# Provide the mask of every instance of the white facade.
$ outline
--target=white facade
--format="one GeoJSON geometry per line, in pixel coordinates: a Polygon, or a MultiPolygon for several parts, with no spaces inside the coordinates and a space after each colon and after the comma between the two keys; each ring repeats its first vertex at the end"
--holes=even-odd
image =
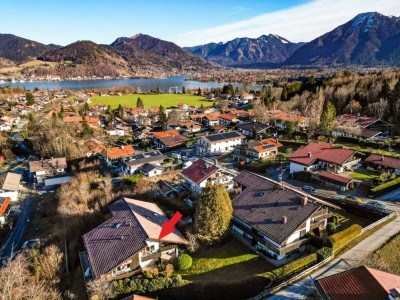
{"type": "Polygon", "coordinates": [[[228,152],[233,151],[234,147],[242,144],[242,137],[239,137],[232,139],[223,140],[215,142],[211,142],[206,139],[206,137],[202,137],[198,142],[201,154],[202,153],[215,154],[220,153],[224,153],[228,152]]]}
{"type": "Polygon", "coordinates": [[[14,202],[18,200],[18,197],[19,191],[8,191],[0,190],[0,197],[5,197],[5,198],[9,197],[10,198],[12,202],[14,202]]]}

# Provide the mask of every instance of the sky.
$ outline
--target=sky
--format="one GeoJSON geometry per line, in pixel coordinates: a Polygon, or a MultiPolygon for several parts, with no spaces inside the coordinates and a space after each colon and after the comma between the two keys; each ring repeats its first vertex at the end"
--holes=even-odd
{"type": "Polygon", "coordinates": [[[213,42],[224,42],[239,37],[258,37],[264,34],[277,34],[293,42],[307,42],[325,33],[346,22],[358,14],[364,12],[376,11],[386,15],[400,16],[400,0],[237,0],[77,0],[0,0],[0,32],[13,34],[47,44],[67,45],[78,40],[91,40],[97,43],[110,44],[117,38],[123,36],[132,36],[138,33],[142,33],[173,42],[181,46],[191,46],[213,42]]]}

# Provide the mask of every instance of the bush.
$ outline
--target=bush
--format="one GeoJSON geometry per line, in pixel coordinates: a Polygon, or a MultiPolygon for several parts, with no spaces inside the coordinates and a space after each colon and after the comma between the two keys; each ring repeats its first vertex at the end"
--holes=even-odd
{"type": "Polygon", "coordinates": [[[336,224],[333,222],[329,222],[327,225],[327,230],[329,234],[331,234],[335,232],[336,228],[336,224]]]}
{"type": "Polygon", "coordinates": [[[329,239],[331,245],[334,252],[356,237],[361,234],[362,230],[361,226],[357,224],[354,224],[349,227],[332,235],[329,239]]]}
{"type": "Polygon", "coordinates": [[[371,189],[371,192],[374,197],[380,196],[385,194],[395,189],[400,186],[400,177],[382,184],[375,187],[371,189]]]}
{"type": "Polygon", "coordinates": [[[316,253],[312,253],[312,254],[294,261],[272,271],[261,274],[260,275],[260,276],[268,278],[272,281],[277,281],[285,278],[304,269],[314,263],[317,262],[318,258],[316,253]]]}
{"type": "Polygon", "coordinates": [[[180,254],[176,259],[176,266],[178,270],[185,270],[189,269],[192,265],[192,257],[187,254],[180,254]]]}
{"type": "Polygon", "coordinates": [[[333,253],[332,248],[328,247],[324,247],[316,251],[317,257],[318,257],[318,261],[320,262],[326,259],[331,256],[332,256],[333,253]]]}
{"type": "Polygon", "coordinates": [[[308,182],[308,183],[312,182],[312,173],[308,171],[302,171],[298,172],[292,173],[292,179],[299,180],[299,181],[308,182]]]}
{"type": "Polygon", "coordinates": [[[152,274],[150,270],[144,270],[143,273],[143,277],[149,279],[153,278],[152,274]]]}

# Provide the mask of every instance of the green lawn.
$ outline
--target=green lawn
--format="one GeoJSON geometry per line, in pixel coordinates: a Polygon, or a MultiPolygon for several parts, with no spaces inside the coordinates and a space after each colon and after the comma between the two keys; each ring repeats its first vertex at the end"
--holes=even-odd
{"type": "MultiPolygon", "coordinates": [[[[377,154],[381,154],[394,157],[400,157],[400,153],[392,152],[388,152],[390,151],[380,149],[376,149],[369,147],[362,147],[358,145],[351,143],[341,143],[339,144],[335,144],[335,146],[343,145],[346,148],[361,152],[365,152],[377,154]]],[[[388,147],[389,146],[385,146],[386,150],[388,147]]]]}
{"type": "Polygon", "coordinates": [[[180,103],[185,103],[191,106],[195,106],[200,107],[203,103],[203,106],[212,106],[212,102],[204,101],[204,97],[187,94],[128,94],[130,95],[114,96],[97,96],[91,97],[91,106],[98,104],[110,105],[112,108],[116,108],[120,104],[124,106],[136,107],[136,103],[139,96],[143,101],[145,108],[149,108],[162,105],[165,107],[176,106],[180,103]]]}
{"type": "Polygon", "coordinates": [[[355,179],[364,180],[369,180],[377,178],[379,178],[380,174],[379,172],[374,172],[363,169],[350,173],[349,176],[355,179]]]}
{"type": "Polygon", "coordinates": [[[217,246],[208,249],[206,248],[201,249],[193,255],[193,266],[188,270],[179,273],[184,276],[185,279],[194,280],[228,280],[232,278],[240,279],[249,276],[255,275],[272,270],[274,267],[265,260],[235,239],[232,238],[230,241],[221,246],[217,246]]]}
{"type": "Polygon", "coordinates": [[[332,215],[336,215],[338,218],[338,224],[341,224],[340,225],[337,230],[340,231],[354,224],[357,224],[363,227],[365,227],[373,223],[373,221],[363,217],[352,214],[344,210],[336,210],[332,209],[331,211],[332,215]]]}

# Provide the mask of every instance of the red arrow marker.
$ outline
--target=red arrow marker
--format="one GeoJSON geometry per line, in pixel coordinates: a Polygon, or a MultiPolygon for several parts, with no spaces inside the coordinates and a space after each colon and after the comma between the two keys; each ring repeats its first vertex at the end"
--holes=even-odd
{"type": "Polygon", "coordinates": [[[181,219],[182,215],[181,213],[177,211],[169,221],[163,223],[162,229],[158,238],[158,240],[159,240],[166,236],[174,231],[174,228],[175,226],[178,222],[181,219]]]}

